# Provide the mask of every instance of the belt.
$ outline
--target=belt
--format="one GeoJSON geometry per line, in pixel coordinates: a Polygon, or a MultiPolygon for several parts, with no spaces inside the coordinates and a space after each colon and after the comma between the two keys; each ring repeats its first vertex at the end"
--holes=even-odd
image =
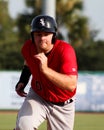
{"type": "Polygon", "coordinates": [[[68,99],[67,101],[63,102],[49,102],[55,105],[62,106],[64,106],[65,105],[73,102],[73,99],[68,99]]]}

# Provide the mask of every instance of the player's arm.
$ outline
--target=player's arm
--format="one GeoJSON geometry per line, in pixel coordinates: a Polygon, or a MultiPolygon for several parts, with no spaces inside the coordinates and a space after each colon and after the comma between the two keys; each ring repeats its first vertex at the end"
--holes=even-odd
{"type": "Polygon", "coordinates": [[[54,84],[62,89],[69,90],[70,91],[74,91],[75,87],[76,89],[77,83],[77,76],[75,75],[68,75],[59,73],[55,71],[50,68],[48,68],[43,71],[44,74],[47,78],[49,80],[54,84]]]}
{"type": "Polygon", "coordinates": [[[25,62],[21,73],[20,78],[17,84],[16,85],[15,89],[18,95],[22,97],[26,97],[27,93],[24,92],[24,88],[25,88],[28,82],[31,75],[30,69],[29,68],[26,63],[27,62],[25,62]]]}
{"type": "Polygon", "coordinates": [[[36,57],[40,62],[40,69],[47,78],[49,80],[58,87],[61,87],[59,88],[71,91],[74,91],[75,87],[76,89],[77,83],[77,75],[68,75],[60,73],[59,73],[48,67],[47,63],[47,61],[48,63],[47,58],[44,54],[45,53],[42,53],[35,55],[35,59],[36,57]]]}

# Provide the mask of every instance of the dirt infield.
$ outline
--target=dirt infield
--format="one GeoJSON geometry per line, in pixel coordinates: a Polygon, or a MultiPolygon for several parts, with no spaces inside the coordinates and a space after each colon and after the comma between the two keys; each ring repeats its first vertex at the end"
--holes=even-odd
{"type": "MultiPolygon", "coordinates": [[[[76,114],[104,114],[104,112],[98,112],[86,111],[79,111],[81,112],[77,111],[76,110],[76,114]]],[[[8,114],[13,113],[15,114],[18,113],[19,110],[0,110],[0,113],[8,114]]]]}
{"type": "Polygon", "coordinates": [[[0,110],[0,113],[7,114],[13,114],[14,112],[14,114],[18,113],[18,110],[0,110]]]}

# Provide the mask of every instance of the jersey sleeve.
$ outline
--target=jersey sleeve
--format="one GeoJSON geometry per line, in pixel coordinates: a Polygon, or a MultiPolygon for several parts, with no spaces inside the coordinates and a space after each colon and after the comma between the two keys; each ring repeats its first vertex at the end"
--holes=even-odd
{"type": "Polygon", "coordinates": [[[77,61],[75,51],[72,46],[68,45],[64,47],[62,53],[61,57],[62,55],[61,60],[62,64],[61,68],[61,72],[69,75],[77,75],[77,61]]]}

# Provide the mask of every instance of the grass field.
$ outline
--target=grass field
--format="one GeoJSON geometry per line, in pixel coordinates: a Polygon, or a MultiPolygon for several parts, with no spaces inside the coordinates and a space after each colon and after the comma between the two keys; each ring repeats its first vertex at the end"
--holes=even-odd
{"type": "MultiPolygon", "coordinates": [[[[104,113],[80,113],[76,112],[75,121],[74,130],[104,130],[104,113]]],[[[13,129],[15,126],[16,118],[16,114],[18,113],[14,112],[10,112],[4,111],[2,112],[1,110],[0,115],[0,130],[13,130],[13,129]]],[[[40,126],[39,130],[46,130],[46,124],[45,122],[40,126]]]]}

